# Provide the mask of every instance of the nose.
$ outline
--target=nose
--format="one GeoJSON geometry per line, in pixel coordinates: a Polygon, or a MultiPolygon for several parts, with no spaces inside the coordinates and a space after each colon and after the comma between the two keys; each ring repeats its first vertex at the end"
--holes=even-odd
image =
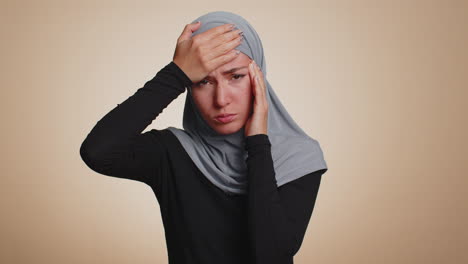
{"type": "Polygon", "coordinates": [[[230,95],[229,86],[225,84],[223,83],[225,82],[219,82],[215,90],[214,102],[216,106],[222,108],[229,104],[230,102],[230,95]]]}

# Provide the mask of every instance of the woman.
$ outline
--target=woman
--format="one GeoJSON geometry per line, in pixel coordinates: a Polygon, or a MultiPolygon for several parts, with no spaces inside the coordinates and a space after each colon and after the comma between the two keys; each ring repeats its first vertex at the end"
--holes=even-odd
{"type": "Polygon", "coordinates": [[[219,11],[205,14],[186,26],[178,39],[173,60],[133,95],[113,109],[98,122],[83,142],[80,151],[82,159],[93,170],[101,174],[144,182],[152,188],[159,203],[165,231],[169,263],[225,263],[277,263],[282,264],[293,263],[293,257],[301,246],[314,206],[322,175],[328,170],[319,143],[307,135],[293,120],[280,102],[266,78],[266,64],[260,39],[251,25],[240,16],[229,12],[219,11]],[[174,99],[187,89],[183,120],[184,130],[173,127],[141,133],[174,99]],[[218,117],[223,114],[236,114],[230,117],[218,117]]]}

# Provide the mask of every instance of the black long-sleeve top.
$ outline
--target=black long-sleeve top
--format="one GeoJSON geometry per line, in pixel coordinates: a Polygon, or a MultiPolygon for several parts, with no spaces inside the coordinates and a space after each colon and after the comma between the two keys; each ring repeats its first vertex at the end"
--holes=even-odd
{"type": "Polygon", "coordinates": [[[271,152],[271,144],[267,134],[252,135],[246,138],[248,178],[248,195],[239,195],[227,194],[209,181],[196,166],[176,137],[167,129],[153,129],[144,133],[141,132],[176,98],[193,82],[188,77],[172,60],[141,88],[99,120],[80,146],[80,155],[87,166],[99,174],[144,182],[151,187],[159,203],[165,233],[169,264],[185,264],[192,263],[209,264],[213,263],[234,264],[246,263],[269,264],[291,264],[302,243],[308,224],[312,214],[322,175],[327,169],[318,170],[281,186],[277,187],[271,152]]]}

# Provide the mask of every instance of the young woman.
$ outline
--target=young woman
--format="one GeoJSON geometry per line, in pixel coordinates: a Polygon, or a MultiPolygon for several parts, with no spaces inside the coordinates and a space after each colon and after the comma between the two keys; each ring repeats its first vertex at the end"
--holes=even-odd
{"type": "Polygon", "coordinates": [[[153,189],[160,206],[170,264],[200,263],[233,264],[246,263],[291,264],[302,243],[314,206],[322,176],[328,169],[318,142],[307,135],[294,121],[280,102],[266,78],[266,64],[261,41],[253,27],[239,15],[222,10],[205,14],[186,26],[178,39],[173,59],[141,88],[103,117],[89,133],[80,148],[81,157],[88,167],[100,174],[145,182],[153,189]],[[183,118],[183,129],[173,127],[141,133],[166,107],[187,89],[187,93],[183,118]]]}

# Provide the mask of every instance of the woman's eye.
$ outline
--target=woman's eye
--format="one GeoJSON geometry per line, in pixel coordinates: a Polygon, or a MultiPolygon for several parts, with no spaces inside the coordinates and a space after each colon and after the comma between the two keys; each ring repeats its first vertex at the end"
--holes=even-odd
{"type": "Polygon", "coordinates": [[[242,74],[236,74],[232,76],[234,77],[232,78],[236,78],[234,79],[238,80],[244,77],[246,75],[242,74]]]}
{"type": "MultiPolygon", "coordinates": [[[[234,80],[239,80],[243,78],[246,75],[244,74],[235,74],[231,76],[233,77],[232,78],[236,79],[234,80]]],[[[203,80],[197,83],[196,86],[202,86],[206,85],[209,81],[205,79],[206,80],[203,80]]]]}
{"type": "Polygon", "coordinates": [[[207,83],[204,82],[208,80],[203,80],[199,82],[195,85],[197,86],[201,86],[207,83]]]}

